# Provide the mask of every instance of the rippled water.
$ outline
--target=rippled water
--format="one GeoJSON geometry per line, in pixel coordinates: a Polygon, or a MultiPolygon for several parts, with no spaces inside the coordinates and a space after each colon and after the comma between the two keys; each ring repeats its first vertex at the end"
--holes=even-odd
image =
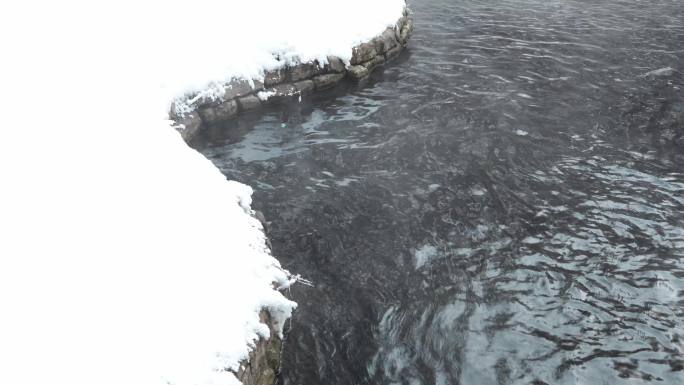
{"type": "Polygon", "coordinates": [[[291,294],[300,304],[286,341],[281,384],[585,384],[684,383],[684,35],[684,2],[679,0],[489,1],[423,0],[411,2],[417,27],[409,51],[366,83],[208,131],[195,145],[228,176],[255,186],[255,205],[269,220],[274,252],[287,268],[313,280],[315,287],[294,287],[291,294]]]}

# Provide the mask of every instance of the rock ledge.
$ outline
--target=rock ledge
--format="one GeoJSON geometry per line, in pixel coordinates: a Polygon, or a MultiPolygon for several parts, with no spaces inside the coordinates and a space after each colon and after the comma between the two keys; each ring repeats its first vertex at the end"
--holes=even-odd
{"type": "Polygon", "coordinates": [[[371,72],[397,56],[407,45],[414,28],[413,21],[407,7],[403,14],[394,27],[389,27],[381,34],[370,41],[354,47],[350,66],[345,66],[341,59],[330,56],[326,65],[322,65],[317,62],[300,64],[265,74],[263,83],[255,81],[253,87],[246,80],[235,80],[225,86],[225,96],[220,100],[205,100],[201,98],[193,103],[191,112],[181,116],[176,114],[174,105],[169,113],[170,118],[175,122],[174,126],[187,143],[205,127],[216,125],[234,118],[244,112],[283,102],[314,92],[332,88],[344,79],[359,82],[368,77],[371,72]]]}
{"type": "Polygon", "coordinates": [[[267,339],[263,338],[256,342],[254,349],[250,352],[249,359],[243,362],[239,371],[235,373],[238,379],[245,385],[271,385],[275,384],[280,366],[280,357],[282,345],[282,341],[277,332],[270,315],[267,310],[262,310],[260,317],[261,322],[269,326],[271,333],[271,337],[267,339]]]}

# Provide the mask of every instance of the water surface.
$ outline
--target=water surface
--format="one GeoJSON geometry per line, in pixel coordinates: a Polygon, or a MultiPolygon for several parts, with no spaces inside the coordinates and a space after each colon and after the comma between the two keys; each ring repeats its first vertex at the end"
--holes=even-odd
{"type": "Polygon", "coordinates": [[[678,0],[488,1],[418,0],[411,2],[417,29],[407,52],[360,87],[353,86],[207,131],[195,145],[227,175],[255,187],[254,205],[269,219],[274,253],[287,268],[313,280],[315,287],[295,286],[290,294],[300,305],[289,327],[280,382],[286,385],[345,384],[684,384],[684,35],[684,3],[678,0]]]}

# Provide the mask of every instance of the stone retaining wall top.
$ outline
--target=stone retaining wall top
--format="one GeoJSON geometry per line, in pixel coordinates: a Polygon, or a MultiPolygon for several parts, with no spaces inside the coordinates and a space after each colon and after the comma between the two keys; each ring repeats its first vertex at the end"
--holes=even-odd
{"type": "Polygon", "coordinates": [[[363,43],[353,48],[349,67],[345,66],[341,58],[329,56],[327,65],[316,62],[304,63],[265,73],[263,82],[254,80],[252,85],[247,80],[233,80],[225,86],[225,95],[219,100],[211,100],[207,98],[200,98],[192,103],[192,112],[182,115],[177,114],[173,105],[168,116],[176,123],[174,127],[180,132],[184,140],[189,141],[205,126],[215,125],[233,118],[242,112],[253,110],[313,92],[328,89],[334,86],[345,78],[355,81],[360,81],[366,78],[372,71],[386,62],[396,57],[407,44],[414,27],[409,11],[405,7],[404,14],[393,27],[389,27],[380,35],[368,42],[363,43]]]}

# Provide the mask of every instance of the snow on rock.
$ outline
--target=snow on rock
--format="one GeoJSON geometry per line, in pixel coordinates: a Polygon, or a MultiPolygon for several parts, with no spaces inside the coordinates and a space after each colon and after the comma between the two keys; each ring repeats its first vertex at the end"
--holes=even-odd
{"type": "Polygon", "coordinates": [[[87,385],[232,385],[240,382],[227,369],[237,369],[255,339],[270,332],[259,320],[259,311],[265,306],[282,324],[295,306],[272,286],[286,287],[291,279],[267,250],[261,225],[251,214],[251,188],[228,180],[204,157],[187,147],[166,119],[171,102],[180,94],[222,92],[220,84],[234,77],[259,80],[264,71],[294,60],[324,59],[330,53],[349,60],[352,45],[375,35],[402,15],[403,0],[288,1],[170,0],[162,3],[125,0],[113,2],[28,0],[0,4],[0,35],[3,41],[3,60],[0,66],[0,104],[2,111],[0,147],[0,358],[0,383],[16,385],[52,384],[87,385]]]}
{"type": "Polygon", "coordinates": [[[265,72],[280,69],[288,65],[317,61],[322,64],[327,64],[329,56],[339,57],[348,65],[352,57],[352,48],[381,34],[388,26],[392,26],[402,17],[405,6],[405,0],[287,0],[213,1],[203,0],[193,8],[190,16],[208,20],[200,24],[201,31],[177,35],[171,41],[175,47],[187,47],[182,54],[173,56],[179,67],[196,68],[197,72],[183,72],[184,78],[176,76],[173,84],[167,84],[174,88],[176,97],[175,112],[181,114],[192,111],[192,102],[198,98],[215,100],[222,98],[225,92],[225,85],[234,79],[248,79],[253,86],[255,81],[263,83],[265,72]],[[212,14],[208,9],[219,10],[212,14]],[[231,15],[227,22],[225,15],[231,15]],[[205,40],[209,35],[213,38],[205,40]],[[219,3],[209,5],[204,3],[219,3]]]}

